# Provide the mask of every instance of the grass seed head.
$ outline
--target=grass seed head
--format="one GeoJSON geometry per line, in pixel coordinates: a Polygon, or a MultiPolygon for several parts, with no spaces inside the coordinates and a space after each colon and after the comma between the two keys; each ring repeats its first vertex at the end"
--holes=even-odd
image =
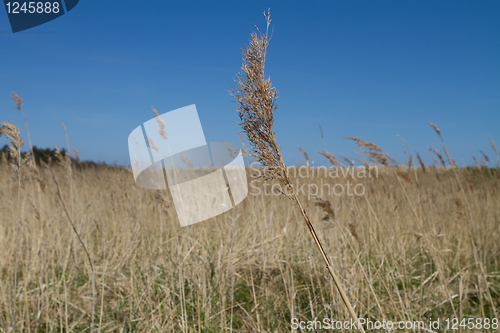
{"type": "Polygon", "coordinates": [[[397,175],[404,179],[407,183],[411,183],[411,179],[409,175],[406,171],[402,170],[396,170],[397,175]]]}
{"type": "Polygon", "coordinates": [[[419,154],[417,153],[416,152],[417,158],[422,169],[422,170],[424,174],[426,170],[425,169],[425,165],[422,160],[419,154]]]}
{"type": "Polygon", "coordinates": [[[334,155],[327,151],[319,151],[318,153],[323,156],[327,158],[332,165],[339,166],[342,164],[336,159],[334,155]]]}
{"type": "Polygon", "coordinates": [[[344,156],[339,156],[339,157],[348,163],[350,167],[354,166],[353,162],[348,158],[344,156]]]}
{"type": "Polygon", "coordinates": [[[315,207],[316,206],[317,206],[321,208],[327,215],[323,218],[323,220],[327,220],[332,219],[332,221],[335,217],[335,214],[333,209],[331,206],[331,202],[327,200],[325,200],[320,197],[316,197],[315,207]]]}
{"type": "Polygon", "coordinates": [[[165,123],[159,116],[159,115],[158,111],[151,106],[152,109],[156,117],[156,119],[158,123],[158,131],[160,135],[163,139],[168,140],[168,138],[166,134],[165,129],[166,124],[165,123]]]}
{"type": "Polygon", "coordinates": [[[494,141],[491,137],[492,136],[488,136],[489,139],[493,150],[494,150],[495,154],[499,155],[498,154],[498,151],[496,145],[494,141]]]}
{"type": "Polygon", "coordinates": [[[443,167],[447,167],[446,166],[445,162],[442,156],[437,150],[438,149],[434,149],[431,147],[429,147],[429,150],[433,152],[439,159],[443,167]]]}
{"type": "Polygon", "coordinates": [[[374,144],[370,142],[366,142],[357,137],[347,137],[344,139],[353,140],[357,143],[356,144],[358,147],[368,149],[373,151],[376,152],[382,153],[382,151],[379,147],[374,144]]]}
{"type": "Polygon", "coordinates": [[[480,150],[481,155],[482,153],[483,159],[486,161],[484,162],[488,162],[490,161],[488,156],[482,151],[480,150]]]}
{"type": "Polygon", "coordinates": [[[436,132],[441,139],[442,139],[440,129],[434,124],[430,122],[429,123],[429,124],[436,132]]]}
{"type": "Polygon", "coordinates": [[[16,93],[12,92],[12,97],[11,97],[15,103],[16,105],[18,110],[22,111],[22,100],[16,93]]]}
{"type": "Polygon", "coordinates": [[[151,148],[152,148],[156,151],[159,152],[159,148],[156,144],[151,137],[147,136],[148,142],[151,148]]]}
{"type": "Polygon", "coordinates": [[[356,227],[354,223],[349,222],[348,225],[350,234],[351,234],[356,241],[360,244],[360,240],[358,235],[357,232],[356,227]]]}
{"type": "MultiPolygon", "coordinates": [[[[269,11],[264,14],[267,23],[266,32],[262,33],[256,26],[257,33],[252,33],[249,46],[242,51],[243,55],[242,73],[238,75],[235,81],[238,87],[232,90],[231,95],[235,100],[240,120],[239,124],[247,135],[252,148],[250,153],[266,170],[265,174],[267,179],[275,179],[279,181],[282,187],[289,187],[290,183],[287,170],[281,154],[279,145],[276,140],[274,129],[274,112],[277,108],[276,102],[278,93],[270,78],[266,78],[265,73],[266,54],[270,39],[269,28],[271,21],[269,11]]],[[[284,193],[283,189],[279,190],[284,193]]]]}
{"type": "Polygon", "coordinates": [[[20,135],[20,129],[11,122],[8,121],[4,123],[0,123],[0,136],[4,135],[10,140],[11,144],[9,147],[9,154],[11,158],[11,166],[12,166],[17,179],[19,180],[20,169],[21,165],[25,164],[29,158],[29,154],[26,155],[24,159],[21,156],[21,149],[24,144],[24,142],[20,135]]]}

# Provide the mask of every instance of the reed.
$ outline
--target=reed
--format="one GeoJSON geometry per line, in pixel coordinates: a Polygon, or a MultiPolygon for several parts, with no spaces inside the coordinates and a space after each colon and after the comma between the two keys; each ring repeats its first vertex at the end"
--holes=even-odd
{"type": "MultiPolygon", "coordinates": [[[[235,99],[240,119],[240,124],[252,146],[251,156],[255,157],[266,170],[265,177],[269,180],[277,180],[280,184],[278,190],[298,208],[315,243],[350,315],[355,321],[359,323],[358,317],[351,304],[334,269],[300,200],[295,189],[290,180],[287,168],[283,160],[274,130],[274,113],[276,109],[277,90],[272,84],[271,79],[265,77],[265,67],[267,50],[270,41],[269,28],[271,21],[269,9],[264,15],[267,23],[266,32],[262,33],[256,26],[257,32],[251,34],[250,45],[243,52],[243,63],[241,68],[243,73],[237,76],[236,81],[238,88],[232,91],[232,95],[235,99]]],[[[306,152],[299,147],[309,165],[309,158],[306,152]]],[[[364,333],[363,326],[357,325],[358,329],[364,333]]]]}

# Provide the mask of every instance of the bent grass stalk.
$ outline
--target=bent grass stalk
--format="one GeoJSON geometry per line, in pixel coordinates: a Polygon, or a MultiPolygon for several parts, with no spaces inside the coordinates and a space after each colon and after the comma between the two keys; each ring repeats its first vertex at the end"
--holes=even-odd
{"type": "MultiPolygon", "coordinates": [[[[276,109],[277,90],[272,85],[270,78],[266,79],[264,73],[267,49],[270,39],[269,35],[270,11],[264,14],[267,25],[265,35],[256,27],[258,33],[252,33],[250,44],[243,52],[243,62],[242,66],[243,74],[238,75],[235,81],[239,87],[236,91],[232,90],[231,95],[236,101],[242,128],[245,132],[252,146],[251,156],[254,156],[261,165],[267,169],[264,178],[270,180],[277,180],[280,184],[279,191],[289,199],[299,209],[315,243],[350,315],[359,324],[358,318],[335,272],[309,218],[297,196],[296,192],[289,178],[288,171],[282,157],[279,146],[276,140],[273,125],[273,114],[276,109]]],[[[358,325],[360,331],[364,332],[363,326],[358,325]]]]}
{"type": "MultiPolygon", "coordinates": [[[[95,272],[93,263],[89,253],[83,241],[78,232],[69,212],[67,208],[64,200],[61,194],[61,190],[52,167],[50,170],[52,174],[53,179],[56,186],[56,193],[64,210],[73,230],[77,237],[84,250],[88,260],[91,269],[92,279],[92,312],[91,321],[90,332],[93,332],[93,328],[95,309],[95,272]]],[[[68,154],[65,155],[66,163],[69,158],[68,154]]]]}
{"type": "MultiPolygon", "coordinates": [[[[24,144],[24,142],[20,135],[20,129],[9,121],[5,123],[0,123],[0,137],[3,133],[11,142],[12,146],[9,146],[9,153],[13,161],[12,165],[15,176],[14,178],[17,183],[17,202],[18,214],[15,226],[15,255],[14,278],[13,301],[12,326],[12,331],[16,332],[16,309],[17,287],[17,271],[19,259],[19,232],[21,217],[21,191],[22,183],[21,166],[27,163],[29,155],[24,158],[21,157],[21,149],[24,144]]],[[[18,105],[20,107],[20,101],[18,105]]]]}

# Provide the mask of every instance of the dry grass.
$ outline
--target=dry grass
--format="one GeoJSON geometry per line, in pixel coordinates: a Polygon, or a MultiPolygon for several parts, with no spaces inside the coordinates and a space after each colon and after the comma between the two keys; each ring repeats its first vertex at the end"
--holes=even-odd
{"type": "MultiPolygon", "coordinates": [[[[40,176],[47,185],[46,192],[37,192],[35,179],[23,184],[20,196],[20,221],[17,302],[18,331],[47,332],[71,331],[80,332],[89,328],[93,318],[100,332],[136,331],[195,332],[247,331],[288,331],[293,317],[305,320],[328,318],[347,319],[348,315],[311,238],[305,232],[300,212],[289,209],[289,202],[284,196],[259,194],[251,186],[249,196],[242,204],[226,214],[186,228],[180,228],[168,194],[139,189],[128,170],[110,168],[82,169],[74,165],[71,182],[63,181],[68,173],[64,167],[52,166],[40,169],[40,176]],[[52,177],[52,170],[60,181],[60,194],[68,204],[67,212],[60,203],[57,186],[52,177]],[[68,213],[89,253],[90,261],[68,221],[68,213]],[[95,267],[95,297],[93,297],[91,261],[95,267]]],[[[330,218],[323,220],[324,213],[307,194],[299,193],[332,264],[336,267],[347,293],[360,317],[373,319],[412,320],[453,317],[460,303],[463,316],[494,317],[500,302],[499,230],[500,220],[499,174],[497,170],[460,169],[456,178],[451,170],[428,167],[425,174],[419,169],[406,170],[413,181],[402,186],[390,168],[381,168],[379,177],[370,179],[317,177],[306,179],[290,176],[293,184],[335,184],[349,182],[366,184],[366,196],[322,196],[330,202],[330,218]],[[459,281],[463,284],[462,298],[457,298],[459,281]]],[[[12,320],[15,260],[15,236],[17,215],[17,182],[11,179],[11,168],[4,164],[0,167],[0,250],[3,255],[0,260],[0,327],[6,332],[12,320]]],[[[24,165],[23,174],[29,174],[29,169],[24,165]]],[[[248,169],[250,180],[255,170],[248,169]]]]}
{"type": "MultiPolygon", "coordinates": [[[[137,188],[129,170],[109,167],[84,167],[59,154],[59,162],[36,169],[18,153],[22,144],[18,128],[7,122],[1,130],[14,141],[9,166],[4,157],[0,166],[0,274],[0,331],[7,332],[14,321],[19,332],[80,332],[94,330],[100,332],[206,332],[239,331],[244,332],[289,331],[292,317],[307,321],[328,318],[345,321],[349,316],[312,240],[304,231],[301,211],[290,209],[288,199],[270,190],[274,181],[255,177],[263,170],[249,167],[250,193],[246,200],[230,212],[190,227],[180,228],[168,191],[151,191],[137,188]]],[[[360,177],[359,170],[297,167],[287,168],[287,176],[308,213],[332,265],[338,269],[339,278],[359,317],[372,319],[425,321],[438,318],[497,317],[500,300],[500,191],[500,169],[486,167],[484,159],[477,168],[452,168],[433,165],[416,168],[378,166],[370,176],[360,177]],[[317,190],[347,184],[365,186],[365,195],[337,195],[317,190]]]]}
{"type": "MultiPolygon", "coordinates": [[[[252,53],[250,48],[246,56],[262,69],[252,82],[267,92],[267,99],[253,100],[251,96],[237,95],[244,98],[242,123],[252,145],[252,152],[267,169],[267,177],[256,178],[262,168],[248,168],[249,194],[243,203],[226,213],[201,223],[181,228],[168,191],[152,191],[138,188],[127,168],[85,167],[58,153],[59,163],[42,164],[38,168],[20,155],[22,144],[18,128],[9,123],[2,124],[2,133],[8,135],[13,145],[9,166],[4,155],[0,163],[0,332],[228,332],[282,332],[291,330],[291,318],[307,321],[330,319],[346,320],[352,316],[343,304],[338,286],[342,285],[357,315],[370,320],[415,321],[470,317],[497,318],[500,301],[500,167],[490,168],[486,156],[473,168],[459,168],[443,147],[449,166],[437,149],[431,149],[441,162],[425,166],[418,154],[419,167],[398,165],[375,144],[351,137],[362,150],[360,162],[370,175],[360,176],[361,169],[352,169],[353,162],[341,156],[350,166],[345,168],[326,148],[321,152],[336,168],[286,168],[272,128],[276,91],[263,76],[263,54],[252,53]],[[364,189],[363,195],[332,194],[336,186],[364,189]],[[338,283],[327,277],[331,267],[336,267],[338,283]],[[305,232],[304,220],[317,237],[313,238],[305,232]],[[292,192],[282,195],[288,185],[292,185],[292,192]],[[318,243],[324,248],[321,256],[317,251],[318,243]],[[290,201],[300,208],[291,209],[290,201]]],[[[252,35],[252,43],[262,51],[262,36],[252,35]]],[[[441,130],[431,124],[441,138],[441,130]]],[[[14,99],[19,109],[22,100],[14,99]]]]}

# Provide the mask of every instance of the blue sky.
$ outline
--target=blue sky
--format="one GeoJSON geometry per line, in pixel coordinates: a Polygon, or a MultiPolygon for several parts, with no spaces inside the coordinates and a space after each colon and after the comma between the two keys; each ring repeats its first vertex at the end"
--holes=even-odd
{"type": "MultiPolygon", "coordinates": [[[[151,105],[161,113],[196,103],[207,141],[238,142],[238,116],[228,90],[235,86],[234,79],[241,66],[241,49],[247,45],[255,25],[266,27],[262,13],[270,7],[274,32],[268,52],[267,70],[279,92],[278,107],[275,117],[275,131],[287,164],[304,163],[298,145],[307,150],[317,166],[327,161],[315,152],[324,148],[318,125],[322,125],[328,150],[334,154],[357,158],[355,144],[343,137],[356,136],[375,143],[399,161],[406,162],[405,147],[397,135],[405,139],[413,152],[417,150],[426,162],[431,162],[428,146],[440,148],[440,140],[427,122],[439,125],[450,154],[459,162],[472,163],[471,155],[480,156],[479,149],[494,158],[487,134],[500,144],[500,1],[151,1],[83,0],[71,11],[56,20],[16,34],[12,34],[5,9],[0,9],[0,121],[10,120],[20,127],[26,140],[23,118],[9,96],[15,91],[22,98],[33,144],[39,147],[66,147],[63,121],[68,129],[70,145],[79,150],[81,159],[123,163],[129,162],[127,139],[133,129],[154,116],[151,105]]],[[[2,136],[0,147],[8,142],[2,136]]]]}

